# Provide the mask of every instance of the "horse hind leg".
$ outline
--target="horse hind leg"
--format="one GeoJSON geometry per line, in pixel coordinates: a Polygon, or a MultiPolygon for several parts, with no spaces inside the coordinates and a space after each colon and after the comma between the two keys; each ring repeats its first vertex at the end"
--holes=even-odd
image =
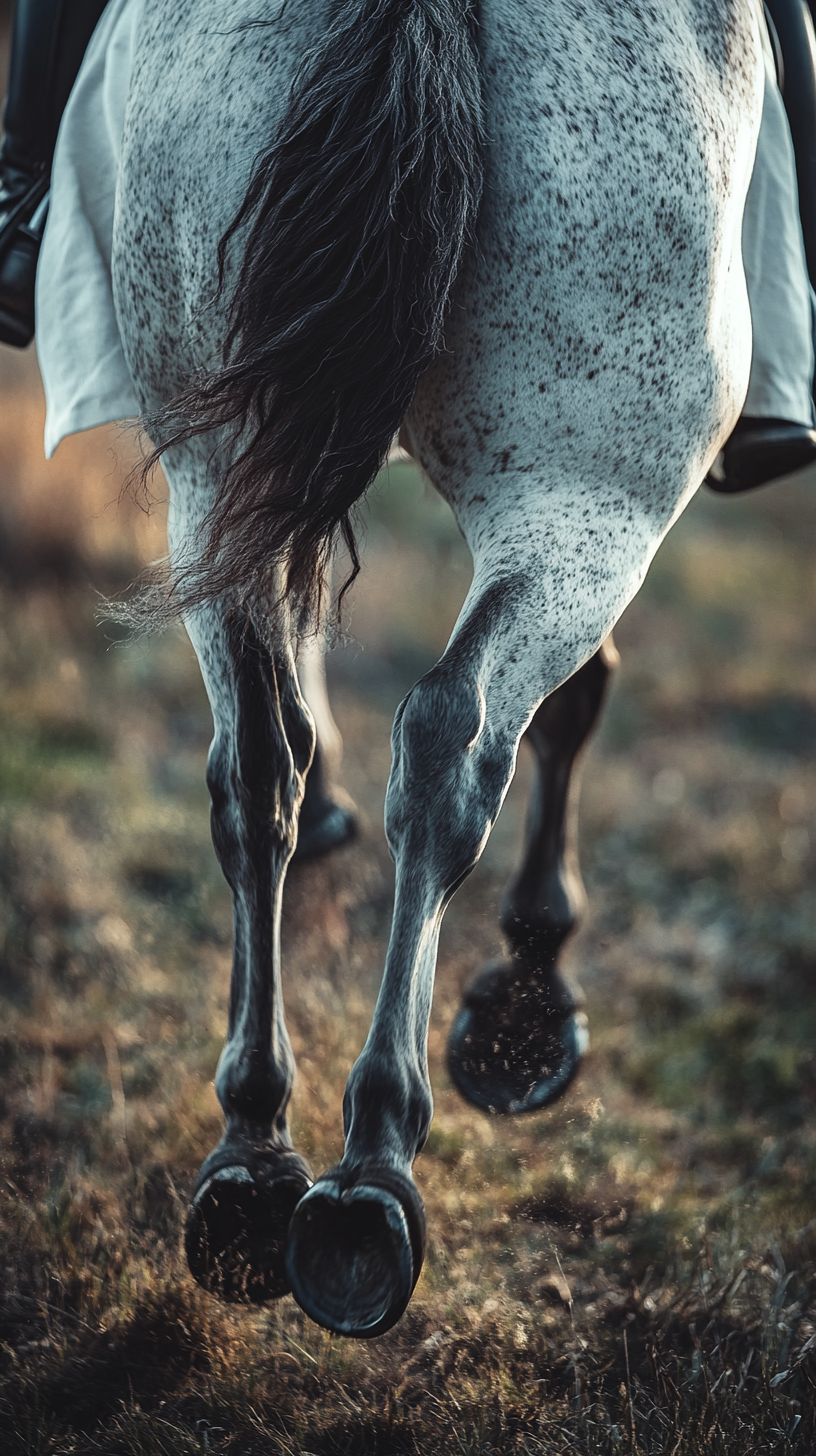
{"type": "Polygon", "coordinates": [[[524,489],[513,494],[504,482],[499,506],[474,495],[469,540],[474,561],[474,579],[447,649],[438,663],[412,690],[397,712],[392,737],[393,758],[386,799],[386,833],[396,866],[394,910],[384,973],[367,1041],[350,1074],[344,1100],[345,1151],[339,1164],[320,1177],[300,1202],[290,1224],[287,1259],[294,1297],[315,1321],[339,1333],[366,1338],[386,1332],[404,1312],[421,1269],[425,1233],[423,1206],[410,1169],[429,1131],[433,1109],[427,1057],[427,1036],[441,920],[451,896],[479,859],[514,772],[519,742],[546,698],[594,657],[641,581],[661,534],[632,497],[619,523],[587,489],[575,489],[570,481],[537,492],[525,477],[524,489]]]}
{"type": "Polygon", "coordinates": [[[519,738],[548,690],[565,675],[558,666],[530,655],[528,623],[541,608],[540,593],[524,568],[517,575],[474,587],[443,659],[416,685],[398,711],[392,736],[393,760],[386,800],[386,833],[396,864],[395,904],[386,966],[369,1035],[350,1076],[344,1100],[345,1152],[339,1165],[322,1176],[297,1206],[290,1229],[287,1259],[295,1297],[309,1316],[335,1332],[360,1337],[378,1336],[392,1326],[404,1311],[421,1269],[426,1234],[422,1201],[411,1176],[411,1164],[425,1141],[433,1112],[427,1061],[427,1030],[439,933],[445,905],[480,856],[513,774],[519,738]]]}
{"type": "Polygon", "coordinates": [[[200,661],[213,712],[215,731],[208,762],[213,842],[234,900],[234,944],[227,1037],[214,1080],[227,1123],[222,1141],[204,1162],[194,1187],[185,1230],[185,1248],[190,1271],[198,1282],[225,1301],[261,1303],[289,1292],[284,1260],[287,1232],[292,1212],[313,1181],[307,1162],[294,1151],[287,1126],[287,1108],[294,1076],[294,1061],[283,1017],[280,980],[279,922],[283,879],[295,843],[297,815],[314,744],[313,726],[299,693],[291,652],[272,653],[254,630],[251,621],[219,606],[198,613],[186,624],[200,661]]]}
{"type": "Polygon", "coordinates": [[[479,972],[467,989],[449,1036],[447,1058],[451,1079],[464,1098],[485,1112],[514,1114],[539,1111],[561,1097],[575,1077],[589,1042],[580,989],[566,980],[558,963],[563,944],[575,929],[584,901],[574,840],[579,758],[600,712],[617,655],[610,637],[594,655],[538,707],[525,734],[536,758],[536,779],[529,805],[523,861],[503,900],[501,926],[510,948],[510,957],[479,972]]]}
{"type": "Polygon", "coordinates": [[[297,668],[301,691],[315,723],[316,739],[314,755],[307,775],[305,793],[299,816],[297,843],[292,863],[297,864],[322,856],[347,843],[357,835],[358,819],[356,807],[347,793],[336,784],[336,776],[342,755],[342,739],[331,710],[326,687],[323,634],[307,638],[298,649],[297,668]]]}

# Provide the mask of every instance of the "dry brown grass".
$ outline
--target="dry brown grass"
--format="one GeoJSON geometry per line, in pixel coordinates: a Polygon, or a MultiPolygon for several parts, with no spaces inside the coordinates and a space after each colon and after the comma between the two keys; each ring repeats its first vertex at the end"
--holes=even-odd
{"type": "MultiPolygon", "coordinates": [[[[182,635],[128,645],[94,616],[100,599],[162,550],[161,519],[105,509],[120,493],[103,434],[75,442],[48,468],[39,459],[41,408],[30,366],[5,362],[0,430],[0,1238],[0,1428],[3,1453],[186,1453],[597,1452],[688,1453],[811,1452],[814,1448],[816,1205],[816,908],[812,888],[816,826],[816,597],[813,483],[784,486],[742,503],[699,499],[673,534],[619,632],[624,670],[587,771],[581,821],[591,914],[571,953],[589,997],[594,1053],[577,1087],[556,1110],[531,1120],[489,1121],[460,1103],[444,1072],[444,1038],[464,979],[499,947],[496,906],[518,846],[528,767],[526,760],[481,866],[454,901],[445,926],[430,1046],[437,1116],[417,1170],[432,1230],[426,1268],[408,1314],[392,1334],[367,1346],[328,1338],[287,1301],[260,1313],[224,1310],[188,1279],[178,1247],[185,1199],[199,1162],[221,1131],[212,1078],[225,1023],[230,931],[229,899],[210,849],[203,770],[210,721],[196,665],[182,635]]],[[[344,781],[361,806],[366,832],[346,853],[292,875],[285,908],[286,1007],[301,1071],[294,1098],[295,1140],[320,1169],[340,1154],[342,1085],[367,1028],[387,937],[392,873],[380,826],[390,717],[399,696],[440,648],[467,582],[467,563],[446,512],[402,468],[373,505],[366,573],[350,623],[355,636],[331,661],[332,692],[346,742],[344,781]]]]}

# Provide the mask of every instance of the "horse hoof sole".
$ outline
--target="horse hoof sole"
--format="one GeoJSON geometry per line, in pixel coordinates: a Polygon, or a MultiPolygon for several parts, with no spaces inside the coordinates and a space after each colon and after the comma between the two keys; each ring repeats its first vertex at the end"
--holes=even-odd
{"type": "Polygon", "coordinates": [[[355,1338],[372,1338],[387,1332],[403,1314],[417,1281],[424,1256],[425,1220],[421,1197],[412,1181],[390,1169],[376,1167],[353,1170],[351,1177],[340,1168],[322,1177],[300,1201],[289,1230],[287,1265],[293,1295],[310,1319],[333,1332],[355,1338]]]}
{"type": "Polygon", "coordinates": [[[238,1161],[208,1170],[206,1162],[187,1214],[184,1242],[188,1266],[194,1279],[207,1291],[226,1303],[263,1304],[289,1293],[290,1286],[285,1263],[286,1240],[293,1211],[311,1183],[302,1159],[293,1154],[289,1160],[282,1156],[278,1177],[268,1167],[268,1160],[250,1165],[238,1161]]]}
{"type": "Polygon", "coordinates": [[[532,1018],[519,1038],[508,1037],[484,1011],[464,1005],[455,1018],[448,1041],[447,1062],[452,1081],[463,1098],[475,1107],[490,1114],[519,1115],[542,1111],[563,1096],[576,1076],[589,1046],[588,1021],[583,1011],[532,1018]]]}

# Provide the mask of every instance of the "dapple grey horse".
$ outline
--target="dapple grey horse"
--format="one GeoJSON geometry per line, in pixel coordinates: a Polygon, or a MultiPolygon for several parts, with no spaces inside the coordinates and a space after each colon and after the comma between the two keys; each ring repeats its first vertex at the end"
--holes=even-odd
{"type": "Polygon", "coordinates": [[[749,380],[750,320],[740,249],[741,220],[761,116],[764,73],[754,0],[411,0],[175,0],[147,0],[129,97],[113,247],[113,291],[128,364],[169,481],[172,577],[145,612],[183,614],[203,671],[216,726],[208,765],[214,844],[234,896],[234,952],[227,1038],[215,1078],[227,1131],[200,1171],[188,1218],[185,1247],[193,1274],[221,1297],[262,1301],[291,1289],[309,1316],[335,1332],[368,1337],[388,1329],[405,1309],[422,1265],[426,1224],[411,1170],[432,1121],[426,1042],[440,923],[448,900],[479,858],[506,792],[526,732],[541,765],[525,861],[503,915],[513,955],[473,984],[452,1031],[449,1062],[458,1087],[480,1107],[513,1113],[543,1106],[570,1081],[586,1041],[582,1011],[556,967],[557,950],[574,921],[580,890],[570,863],[566,807],[572,766],[598,712],[612,658],[604,644],[668,529],[697,489],[739,413],[749,380]],[[370,482],[396,431],[451,506],[473,556],[474,579],[444,655],[398,708],[385,816],[397,882],[389,949],[369,1035],[347,1081],[342,1162],[316,1179],[291,1144],[286,1113],[295,1070],[281,1005],[279,910],[315,738],[294,665],[296,643],[320,614],[326,557],[339,531],[355,553],[348,511],[370,482]]]}

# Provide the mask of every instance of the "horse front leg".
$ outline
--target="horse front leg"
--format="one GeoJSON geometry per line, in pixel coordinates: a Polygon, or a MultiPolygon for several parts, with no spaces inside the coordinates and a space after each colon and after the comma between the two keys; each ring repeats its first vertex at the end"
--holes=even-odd
{"type": "Polygon", "coordinates": [[[536,757],[536,777],[529,805],[523,863],[503,898],[501,926],[510,946],[510,957],[479,972],[466,990],[448,1041],[448,1066],[454,1084],[467,1101],[486,1112],[519,1114],[541,1110],[563,1095],[576,1074],[589,1043],[580,989],[564,977],[559,964],[562,946],[575,929],[585,900],[577,859],[576,820],[579,758],[600,713],[617,654],[610,637],[587,663],[539,705],[525,735],[536,757]]]}
{"type": "Polygon", "coordinates": [[[280,979],[280,913],[284,874],[295,845],[298,813],[314,745],[314,728],[298,689],[291,650],[271,653],[247,616],[214,608],[198,613],[187,626],[199,659],[213,712],[215,731],[208,762],[212,833],[217,856],[234,897],[234,942],[227,1038],[216,1072],[216,1091],[226,1118],[225,1136],[200,1169],[187,1218],[184,1244],[190,1270],[198,1282],[224,1300],[260,1303],[289,1292],[284,1260],[287,1230],[293,1209],[312,1183],[309,1165],[293,1149],[287,1123],[287,1109],[294,1076],[294,1060],[284,1020],[280,979]]]}

